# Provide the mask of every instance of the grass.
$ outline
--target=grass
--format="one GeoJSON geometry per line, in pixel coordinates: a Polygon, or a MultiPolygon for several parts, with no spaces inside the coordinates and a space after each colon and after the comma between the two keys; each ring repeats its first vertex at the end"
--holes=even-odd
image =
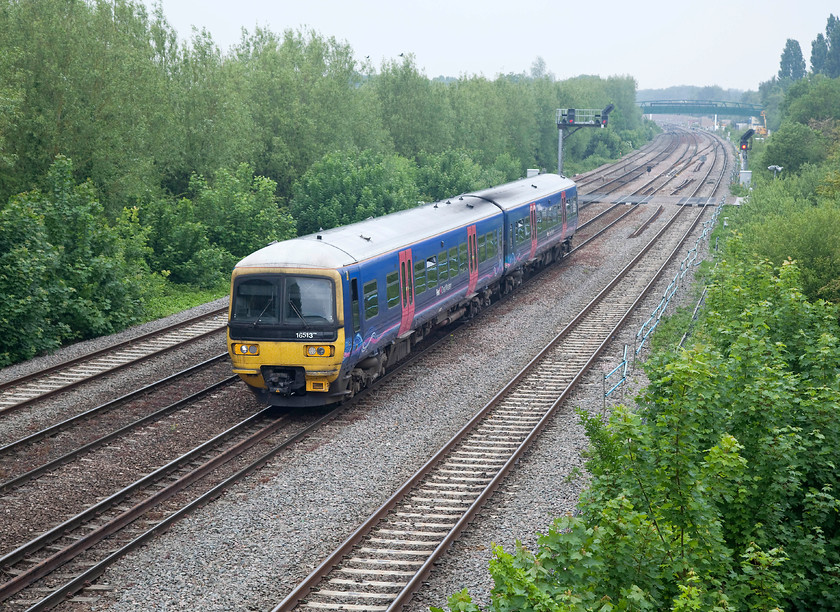
{"type": "Polygon", "coordinates": [[[167,282],[161,284],[157,295],[147,300],[145,306],[146,314],[144,322],[159,319],[220,298],[228,295],[230,290],[229,281],[224,281],[217,286],[209,289],[202,289],[187,285],[181,285],[167,282]]]}

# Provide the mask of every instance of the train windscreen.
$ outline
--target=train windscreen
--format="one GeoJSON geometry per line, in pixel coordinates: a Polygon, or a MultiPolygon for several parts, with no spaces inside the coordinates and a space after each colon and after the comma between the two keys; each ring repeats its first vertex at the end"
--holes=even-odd
{"type": "Polygon", "coordinates": [[[275,326],[279,325],[287,328],[308,328],[312,326],[334,325],[336,317],[334,284],[330,279],[318,277],[277,275],[269,277],[246,277],[238,279],[234,287],[231,323],[275,326]]]}

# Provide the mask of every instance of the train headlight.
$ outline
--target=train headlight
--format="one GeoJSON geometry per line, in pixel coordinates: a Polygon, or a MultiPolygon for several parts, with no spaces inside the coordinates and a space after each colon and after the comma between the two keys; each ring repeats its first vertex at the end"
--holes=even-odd
{"type": "Polygon", "coordinates": [[[234,353],[242,355],[259,355],[259,345],[255,344],[234,344],[233,349],[234,353]]]}
{"type": "Polygon", "coordinates": [[[306,356],[311,357],[330,357],[334,355],[335,350],[334,346],[328,345],[310,345],[305,347],[305,352],[306,356]]]}

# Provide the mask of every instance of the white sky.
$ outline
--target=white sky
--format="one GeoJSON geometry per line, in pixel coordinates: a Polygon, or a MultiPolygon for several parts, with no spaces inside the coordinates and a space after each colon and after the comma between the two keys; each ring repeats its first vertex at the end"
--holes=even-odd
{"type": "Polygon", "coordinates": [[[840,16],[840,4],[832,0],[600,0],[570,2],[479,0],[242,0],[143,0],[148,6],[160,1],[165,17],[183,39],[189,39],[193,27],[207,29],[224,52],[240,40],[242,27],[252,32],[257,25],[275,31],[308,29],[350,44],[358,60],[368,56],[377,70],[385,59],[397,59],[400,53],[414,53],[417,66],[427,77],[477,75],[493,78],[498,74],[529,72],[536,57],[544,58],[548,70],[560,79],[586,74],[603,76],[629,75],[635,78],[640,89],[662,88],[674,85],[716,86],[752,91],[778,72],[780,56],[789,37],[799,41],[808,70],[812,40],[824,30],[830,13],[840,16]]]}

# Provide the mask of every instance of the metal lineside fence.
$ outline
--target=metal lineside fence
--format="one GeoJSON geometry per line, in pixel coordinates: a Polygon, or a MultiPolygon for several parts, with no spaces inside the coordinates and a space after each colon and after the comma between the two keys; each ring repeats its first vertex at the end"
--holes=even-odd
{"type": "MultiPolygon", "coordinates": [[[[648,339],[652,335],[671,302],[672,298],[676,295],[681,286],[681,281],[692,267],[699,265],[698,256],[698,249],[701,245],[701,241],[708,240],[718,220],[720,213],[725,202],[724,197],[715,208],[711,218],[703,222],[703,231],[680,264],[680,268],[664,292],[661,300],[653,310],[647,320],[641,326],[634,337],[634,347],[631,355],[634,368],[636,359],[644,347],[648,339]]],[[[606,405],[606,399],[626,382],[629,364],[628,355],[629,347],[625,344],[623,360],[613,369],[604,375],[603,387],[604,391],[603,399],[605,411],[606,405]]],[[[705,290],[694,312],[692,320],[696,319],[701,305],[705,297],[705,290]]],[[[681,341],[681,347],[687,336],[687,332],[681,341]]]]}

